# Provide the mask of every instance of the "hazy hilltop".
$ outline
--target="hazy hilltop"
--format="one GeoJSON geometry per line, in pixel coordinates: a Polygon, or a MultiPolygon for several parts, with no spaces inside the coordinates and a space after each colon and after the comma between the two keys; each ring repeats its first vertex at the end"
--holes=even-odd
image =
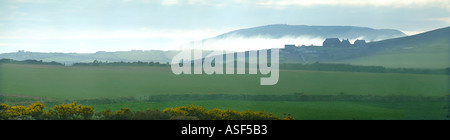
{"type": "Polygon", "coordinates": [[[219,35],[212,39],[218,39],[238,37],[250,38],[255,37],[281,38],[286,37],[299,37],[304,36],[320,38],[335,38],[335,37],[347,39],[364,39],[370,41],[380,40],[398,37],[406,36],[407,35],[398,30],[390,29],[374,29],[365,27],[345,26],[318,26],[298,25],[272,24],[274,25],[269,25],[250,28],[242,29],[237,30],[226,33],[219,35]]]}

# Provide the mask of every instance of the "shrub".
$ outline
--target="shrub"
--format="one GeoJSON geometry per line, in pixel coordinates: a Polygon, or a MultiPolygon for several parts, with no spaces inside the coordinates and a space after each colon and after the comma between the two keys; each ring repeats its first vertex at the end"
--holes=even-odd
{"type": "Polygon", "coordinates": [[[9,108],[9,106],[5,104],[0,104],[0,111],[5,110],[9,108]]]}
{"type": "Polygon", "coordinates": [[[10,119],[14,120],[33,119],[34,116],[36,118],[40,116],[44,113],[43,109],[45,108],[45,105],[40,103],[41,102],[37,102],[32,104],[27,107],[23,106],[15,106],[9,107],[9,106],[4,104],[0,104],[0,119],[10,119]]]}
{"type": "Polygon", "coordinates": [[[56,105],[51,109],[48,112],[44,110],[46,106],[40,102],[36,102],[26,107],[24,106],[9,106],[5,104],[0,104],[0,120],[32,120],[36,119],[49,120],[88,120],[93,119],[108,120],[293,120],[294,118],[289,115],[284,118],[282,118],[271,113],[267,113],[264,111],[258,111],[256,112],[249,110],[242,112],[231,110],[223,110],[219,109],[207,110],[203,107],[193,105],[183,106],[172,108],[167,108],[163,111],[147,109],[148,110],[134,112],[127,108],[122,108],[114,113],[109,109],[94,114],[94,107],[79,105],[75,102],[68,104],[62,104],[56,105]]]}
{"type": "Polygon", "coordinates": [[[107,109],[103,111],[96,114],[98,117],[98,119],[105,120],[111,120],[115,117],[112,116],[114,115],[110,109],[107,109]]]}
{"type": "Polygon", "coordinates": [[[22,120],[26,118],[28,114],[27,111],[26,107],[24,106],[13,106],[11,107],[6,110],[2,112],[2,118],[5,118],[13,120],[22,120]]]}
{"type": "Polygon", "coordinates": [[[172,116],[187,116],[188,112],[184,110],[182,110],[178,108],[166,108],[163,112],[168,114],[172,116]]]}
{"type": "Polygon", "coordinates": [[[192,116],[173,116],[168,120],[201,120],[199,118],[192,116]]]}
{"type": "Polygon", "coordinates": [[[115,113],[113,118],[117,120],[131,120],[133,116],[133,115],[132,111],[128,108],[121,108],[121,110],[119,110],[115,113]]]}
{"type": "Polygon", "coordinates": [[[294,120],[294,116],[293,118],[290,114],[287,114],[289,115],[282,119],[283,120],[294,120]]]}
{"type": "Polygon", "coordinates": [[[284,119],[289,120],[293,120],[294,118],[289,115],[288,117],[284,118],[282,118],[271,113],[267,113],[264,111],[252,112],[254,111],[248,110],[242,112],[231,110],[225,110],[215,109],[206,111],[206,109],[202,107],[193,105],[189,105],[187,106],[183,106],[172,108],[166,108],[163,112],[168,114],[172,116],[183,117],[183,116],[188,117],[197,117],[198,119],[205,120],[279,120],[284,119]]]}
{"type": "Polygon", "coordinates": [[[27,108],[28,112],[27,112],[30,116],[34,118],[38,118],[42,116],[43,115],[45,111],[44,110],[46,106],[43,104],[39,102],[35,102],[37,103],[34,103],[28,106],[27,108]]]}
{"type": "Polygon", "coordinates": [[[77,102],[74,102],[70,104],[65,104],[55,105],[52,110],[49,111],[54,118],[53,119],[71,120],[80,119],[89,119],[93,116],[94,112],[92,107],[88,106],[77,105],[77,102]]]}

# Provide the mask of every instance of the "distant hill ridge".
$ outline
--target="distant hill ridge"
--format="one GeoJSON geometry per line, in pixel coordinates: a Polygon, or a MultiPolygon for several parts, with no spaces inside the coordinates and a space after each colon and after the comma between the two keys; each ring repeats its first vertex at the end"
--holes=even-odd
{"type": "MultiPolygon", "coordinates": [[[[324,63],[335,63],[370,66],[381,66],[391,68],[445,68],[450,67],[450,27],[445,27],[415,35],[370,42],[364,47],[299,47],[292,50],[283,48],[280,52],[280,63],[313,63],[317,62],[324,63]]],[[[16,60],[24,60],[29,59],[42,60],[47,62],[56,61],[68,65],[79,62],[93,62],[94,60],[114,62],[135,62],[139,61],[146,62],[159,62],[163,63],[170,62],[173,57],[181,51],[160,51],[154,50],[152,51],[137,51],[115,52],[100,52],[88,54],[78,53],[37,53],[20,51],[20,52],[0,54],[0,58],[8,58],[16,60]]],[[[273,48],[278,48],[284,46],[273,46],[273,48]]]]}
{"type": "Polygon", "coordinates": [[[327,38],[333,38],[356,39],[364,39],[370,41],[381,40],[386,39],[406,36],[407,35],[398,30],[390,29],[374,29],[366,27],[346,26],[318,26],[298,25],[276,24],[272,24],[274,25],[269,25],[250,28],[236,30],[219,35],[213,39],[220,39],[232,37],[244,37],[248,38],[260,36],[268,37],[272,38],[293,37],[305,36],[327,38]]]}

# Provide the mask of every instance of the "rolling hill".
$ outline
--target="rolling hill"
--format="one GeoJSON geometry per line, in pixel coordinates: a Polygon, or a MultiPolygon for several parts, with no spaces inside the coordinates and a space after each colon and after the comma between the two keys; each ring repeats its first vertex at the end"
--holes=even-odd
{"type": "Polygon", "coordinates": [[[397,30],[391,29],[374,29],[365,27],[345,26],[318,26],[296,25],[275,24],[269,25],[256,27],[237,30],[226,33],[219,35],[212,39],[219,39],[237,37],[243,37],[248,38],[261,36],[266,37],[272,38],[293,37],[306,36],[313,37],[326,38],[335,37],[349,39],[355,39],[359,38],[371,41],[374,40],[380,40],[398,37],[407,36],[402,32],[397,30]]]}
{"type": "Polygon", "coordinates": [[[312,63],[316,62],[329,63],[342,63],[356,65],[383,66],[393,68],[443,68],[450,67],[450,27],[447,27],[411,36],[402,37],[367,43],[367,47],[323,47],[319,46],[313,47],[299,47],[294,50],[284,49],[280,52],[280,63],[312,63]]]}
{"type": "Polygon", "coordinates": [[[336,62],[348,63],[358,65],[376,65],[390,67],[400,67],[433,68],[439,68],[450,67],[450,27],[447,27],[411,36],[391,39],[369,43],[368,46],[371,50],[371,52],[362,56],[338,61],[336,62]]]}

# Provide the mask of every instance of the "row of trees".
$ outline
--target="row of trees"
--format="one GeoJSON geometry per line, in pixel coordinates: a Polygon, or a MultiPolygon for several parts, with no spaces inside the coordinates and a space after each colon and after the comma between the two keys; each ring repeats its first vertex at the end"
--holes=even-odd
{"type": "Polygon", "coordinates": [[[140,61],[134,62],[122,62],[124,61],[116,62],[110,62],[106,61],[106,62],[95,60],[93,62],[87,63],[74,63],[73,66],[170,66],[170,64],[168,63],[152,62],[154,61],[148,62],[144,62],[140,61]]]}
{"type": "Polygon", "coordinates": [[[429,69],[407,68],[387,68],[380,66],[358,66],[346,64],[327,64],[321,63],[315,62],[317,63],[309,64],[280,64],[280,69],[289,69],[302,70],[323,71],[332,71],[353,72],[362,72],[383,73],[402,73],[421,74],[449,74],[450,76],[450,68],[440,69],[429,69]]]}
{"type": "Polygon", "coordinates": [[[308,70],[327,71],[336,71],[355,72],[370,72],[381,73],[386,72],[387,69],[381,66],[355,66],[347,64],[326,64],[315,62],[317,63],[309,64],[280,64],[280,69],[289,69],[304,70],[308,70]]]}
{"type": "Polygon", "coordinates": [[[0,65],[1,63],[14,64],[33,64],[50,65],[55,65],[64,66],[64,64],[53,61],[49,62],[45,62],[41,60],[29,60],[19,61],[11,59],[3,58],[4,59],[0,59],[0,65]]]}
{"type": "Polygon", "coordinates": [[[46,106],[38,101],[28,106],[11,106],[4,104],[0,104],[0,120],[200,120],[198,119],[205,120],[293,120],[294,118],[289,115],[283,118],[273,114],[259,111],[260,112],[254,112],[250,110],[242,112],[231,110],[219,110],[221,109],[207,110],[202,107],[193,105],[183,106],[172,108],[168,108],[163,111],[148,109],[144,111],[133,111],[128,108],[123,108],[115,112],[108,109],[94,114],[94,107],[80,105],[75,102],[68,104],[62,104],[56,105],[48,111],[45,110],[46,106]]]}
{"type": "MultiPolygon", "coordinates": [[[[423,74],[445,74],[450,75],[450,68],[440,69],[428,69],[406,68],[387,68],[380,66],[358,66],[346,64],[330,64],[320,63],[316,62],[311,64],[280,64],[280,69],[300,70],[323,71],[331,71],[354,72],[361,72],[384,73],[400,73],[423,74]]],[[[140,61],[134,62],[122,62],[124,61],[116,62],[106,62],[95,60],[93,62],[85,63],[74,63],[73,66],[171,66],[168,62],[166,63],[154,62],[144,62],[140,61]]],[[[65,65],[54,61],[50,62],[44,62],[41,60],[29,60],[19,61],[3,58],[5,59],[0,59],[0,63],[25,64],[33,64],[54,65],[58,65],[62,66],[65,65]]],[[[248,63],[245,65],[248,66],[248,63]]],[[[193,61],[191,65],[193,65],[193,61]]]]}

